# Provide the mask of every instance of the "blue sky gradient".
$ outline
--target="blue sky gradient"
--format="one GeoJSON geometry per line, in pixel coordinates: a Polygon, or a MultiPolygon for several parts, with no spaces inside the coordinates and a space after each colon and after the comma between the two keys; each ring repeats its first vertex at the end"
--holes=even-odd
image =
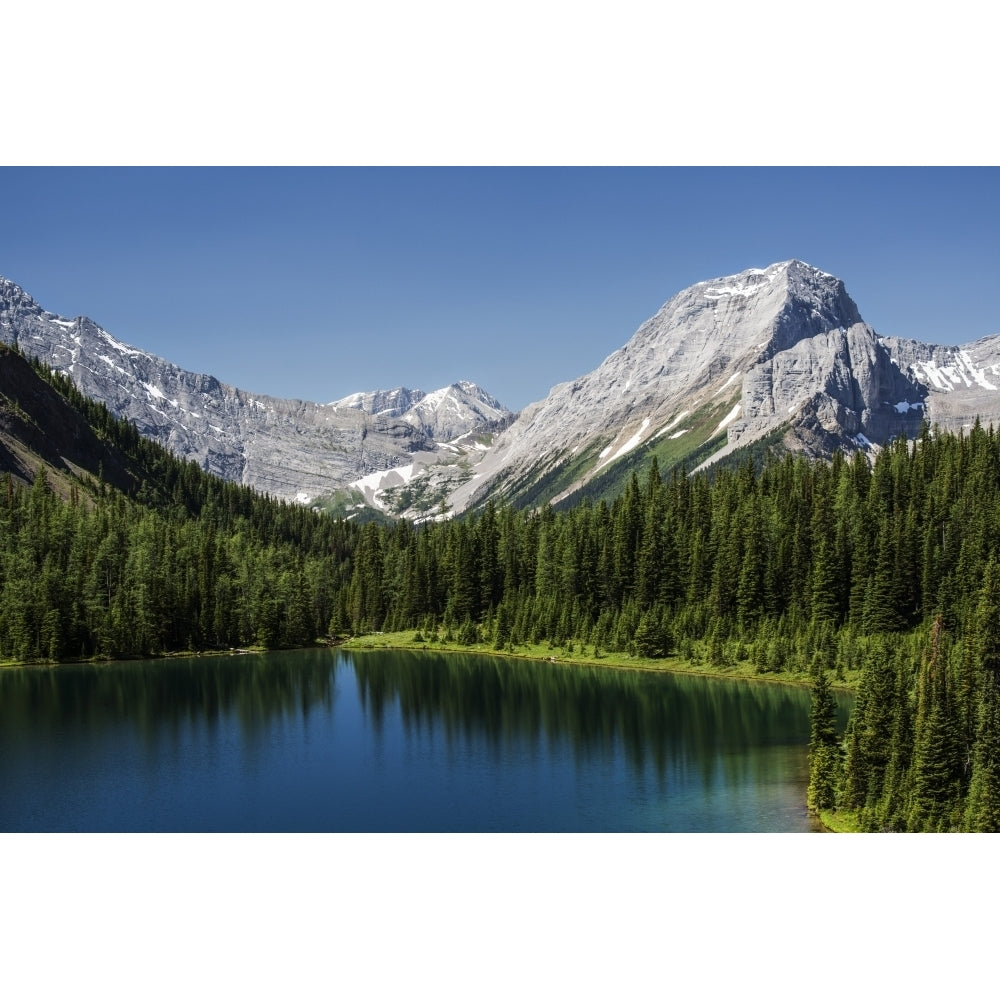
{"type": "Polygon", "coordinates": [[[956,344],[1000,331],[996,289],[1000,263],[1000,171],[995,168],[671,168],[4,168],[0,170],[5,212],[0,234],[0,273],[18,283],[44,307],[67,316],[88,315],[123,341],[254,392],[327,402],[357,391],[405,385],[430,390],[463,378],[478,382],[514,410],[545,396],[551,386],[594,369],[671,296],[691,283],[796,257],[842,278],[864,317],[879,333],[956,344]]]}

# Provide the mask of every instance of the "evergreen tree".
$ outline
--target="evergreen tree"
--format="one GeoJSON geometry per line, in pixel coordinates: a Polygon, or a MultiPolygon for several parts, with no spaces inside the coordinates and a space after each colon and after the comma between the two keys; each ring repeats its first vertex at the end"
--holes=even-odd
{"type": "Polygon", "coordinates": [[[918,698],[914,732],[910,803],[907,824],[911,831],[934,831],[951,828],[961,796],[961,770],[956,716],[950,675],[941,649],[942,623],[937,619],[932,630],[929,651],[925,652],[918,679],[918,698]]]}
{"type": "Polygon", "coordinates": [[[978,832],[1000,832],[1000,565],[995,557],[991,557],[986,568],[975,619],[975,640],[979,678],[979,708],[972,759],[972,771],[964,824],[966,830],[978,832]]]}
{"type": "Polygon", "coordinates": [[[964,829],[973,832],[1000,832],[1000,689],[1000,680],[995,674],[989,673],[983,682],[972,767],[972,774],[964,820],[964,829]]]}
{"type": "Polygon", "coordinates": [[[816,811],[833,808],[835,804],[840,770],[840,754],[836,726],[836,705],[832,693],[828,675],[825,670],[821,670],[814,684],[810,720],[810,736],[809,751],[810,777],[807,793],[807,803],[810,809],[816,811]]]}

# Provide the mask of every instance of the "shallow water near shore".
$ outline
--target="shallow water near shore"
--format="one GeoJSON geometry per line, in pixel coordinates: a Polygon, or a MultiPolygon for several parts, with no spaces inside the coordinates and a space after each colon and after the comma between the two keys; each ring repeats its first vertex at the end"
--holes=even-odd
{"type": "MultiPolygon", "coordinates": [[[[438,832],[806,832],[817,828],[805,809],[810,693],[804,688],[721,679],[429,652],[316,649],[237,656],[17,669],[0,672],[0,829],[5,831],[438,832]]],[[[848,696],[839,700],[840,724],[846,724],[848,696]]]]}

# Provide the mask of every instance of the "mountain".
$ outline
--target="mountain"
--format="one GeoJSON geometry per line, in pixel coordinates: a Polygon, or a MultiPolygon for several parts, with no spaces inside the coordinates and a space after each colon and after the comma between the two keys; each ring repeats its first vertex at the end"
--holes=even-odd
{"type": "Polygon", "coordinates": [[[496,441],[476,470],[446,501],[454,513],[491,497],[523,505],[566,499],[603,475],[614,477],[630,467],[627,459],[657,455],[661,469],[683,461],[702,468],[741,448],[766,440],[778,448],[823,459],[837,450],[873,450],[898,435],[917,436],[925,418],[951,430],[971,424],[978,414],[985,422],[1000,423],[1000,335],[960,347],[941,347],[879,336],[864,320],[841,280],[800,261],[792,260],[698,283],[674,296],[593,372],[554,387],[545,400],[530,405],[496,441]]]}
{"type": "Polygon", "coordinates": [[[373,508],[392,517],[404,517],[416,521],[450,516],[449,499],[461,486],[476,478],[476,468],[488,452],[496,434],[511,424],[516,417],[493,397],[471,382],[461,382],[432,393],[399,389],[386,392],[356,394],[332,404],[338,407],[356,407],[374,415],[400,419],[421,429],[440,443],[433,450],[415,451],[407,464],[372,472],[355,480],[337,494],[338,504],[330,506],[332,511],[350,516],[365,508],[373,508]]]}
{"type": "Polygon", "coordinates": [[[134,422],[139,431],[218,474],[284,498],[337,497],[329,509],[352,516],[367,508],[416,519],[449,517],[493,498],[524,507],[616,493],[632,470],[656,457],[662,471],[678,464],[701,469],[744,450],[767,448],[827,459],[837,450],[873,452],[896,436],[917,436],[925,420],[954,431],[972,425],[975,419],[1000,425],[1000,334],[957,347],[880,336],[867,324],[841,279],[795,259],[699,283],[676,294],[593,372],[561,384],[516,417],[475,384],[463,381],[431,393],[405,388],[359,393],[326,405],[249,394],[119,342],[87,318],[68,320],[45,311],[17,286],[0,278],[0,340],[10,341],[72,377],[83,392],[134,422]]]}
{"type": "Polygon", "coordinates": [[[327,405],[250,393],[225,384],[210,375],[190,373],[161,358],[121,342],[85,316],[70,320],[46,311],[16,284],[0,277],[0,340],[16,345],[51,368],[70,376],[86,396],[104,402],[114,415],[133,421],[141,434],[162,443],[179,456],[195,460],[205,470],[282,498],[305,502],[328,495],[368,473],[409,463],[414,452],[434,454],[439,441],[510,420],[510,412],[473,383],[460,383],[434,393],[396,389],[396,405],[366,409],[365,400],[387,394],[368,394],[327,405]]]}
{"type": "Polygon", "coordinates": [[[514,415],[496,399],[474,383],[462,381],[430,393],[402,388],[386,391],[356,393],[330,404],[336,408],[355,408],[376,417],[401,420],[417,428],[436,441],[450,441],[479,428],[498,428],[509,423],[514,415]]]}
{"type": "Polygon", "coordinates": [[[956,432],[968,428],[978,415],[984,423],[1000,424],[1000,335],[991,335],[962,346],[937,346],[895,337],[882,338],[882,343],[889,352],[894,364],[927,389],[926,401],[928,420],[942,428],[956,432]]]}

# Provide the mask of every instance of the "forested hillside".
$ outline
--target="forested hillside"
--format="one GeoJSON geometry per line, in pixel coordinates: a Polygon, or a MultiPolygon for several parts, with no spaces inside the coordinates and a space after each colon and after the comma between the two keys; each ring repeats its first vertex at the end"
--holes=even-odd
{"type": "Polygon", "coordinates": [[[335,598],[346,582],[356,528],[212,476],[139,435],[133,426],[113,417],[103,405],[86,399],[68,379],[34,364],[34,383],[20,378],[0,404],[13,423],[27,425],[39,440],[59,440],[63,429],[32,415],[34,400],[46,400],[45,413],[56,412],[47,395],[53,389],[85,423],[87,447],[75,463],[44,461],[38,450],[19,449],[22,467],[33,453],[38,461],[32,485],[26,487],[8,470],[0,474],[0,659],[26,660],[159,655],[166,652],[252,645],[274,646],[307,643],[326,633],[335,598]],[[104,479],[112,467],[117,488],[104,479]]]}
{"type": "Polygon", "coordinates": [[[416,528],[365,526],[359,537],[343,626],[359,631],[419,626],[472,627],[500,648],[533,639],[562,644],[569,640],[648,655],[677,647],[687,655],[698,640],[709,638],[711,655],[718,660],[749,659],[761,673],[809,670],[828,664],[839,676],[858,669],[873,636],[905,633],[941,615],[947,633],[956,635],[975,609],[986,565],[997,546],[1000,445],[992,432],[977,427],[966,437],[923,435],[913,448],[901,440],[870,468],[864,454],[826,464],[788,458],[768,462],[759,474],[749,462],[736,471],[721,470],[714,479],[677,473],[663,482],[654,463],[642,482],[637,475],[614,503],[583,504],[568,511],[527,513],[489,506],[477,517],[416,528]]]}
{"type": "Polygon", "coordinates": [[[540,643],[649,658],[706,659],[721,669],[741,664],[760,674],[816,678],[811,795],[813,807],[850,809],[865,829],[997,829],[1000,825],[1000,438],[977,425],[965,436],[923,434],[913,445],[901,439],[870,466],[862,454],[824,464],[789,458],[717,472],[715,479],[676,472],[663,482],[655,464],[612,502],[528,513],[489,505],[477,516],[436,524],[353,525],[223,482],[172,456],[82,397],[66,380],[40,371],[130,469],[136,486],[121,490],[82,475],[64,498],[52,490],[44,473],[25,487],[7,473],[0,480],[0,657],[14,660],[144,656],[177,650],[302,644],[324,635],[414,629],[430,642],[442,638],[504,650],[540,643]],[[859,701],[843,743],[824,717],[824,693],[832,678],[856,685],[859,701]]]}

